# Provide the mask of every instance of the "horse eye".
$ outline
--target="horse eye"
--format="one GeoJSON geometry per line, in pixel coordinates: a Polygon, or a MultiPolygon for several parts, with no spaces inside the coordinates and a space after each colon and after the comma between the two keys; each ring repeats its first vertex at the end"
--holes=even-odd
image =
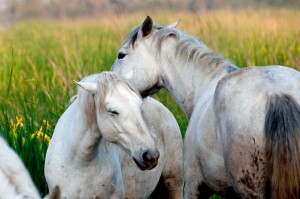
{"type": "Polygon", "coordinates": [[[127,55],[125,53],[119,52],[118,55],[118,59],[122,59],[127,55]]]}
{"type": "Polygon", "coordinates": [[[120,113],[114,110],[108,109],[110,110],[107,110],[108,113],[114,116],[118,116],[119,114],[120,113]]]}

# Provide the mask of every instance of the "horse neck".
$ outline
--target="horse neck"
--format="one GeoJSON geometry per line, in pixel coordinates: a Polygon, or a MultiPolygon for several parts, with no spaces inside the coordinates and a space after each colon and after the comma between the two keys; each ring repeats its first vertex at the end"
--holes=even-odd
{"type": "Polygon", "coordinates": [[[69,134],[68,139],[73,139],[68,141],[70,144],[69,148],[71,152],[75,154],[79,161],[85,160],[86,161],[90,161],[96,156],[98,148],[100,142],[102,137],[95,118],[93,121],[91,118],[87,119],[88,118],[87,113],[84,106],[80,106],[78,103],[78,99],[67,109],[69,110],[68,117],[72,118],[72,121],[68,121],[73,125],[67,124],[64,125],[69,127],[68,132],[69,134]]]}
{"type": "Polygon", "coordinates": [[[177,46],[174,42],[173,44],[169,46],[163,50],[161,56],[166,56],[160,60],[162,60],[161,67],[162,65],[162,77],[164,84],[164,86],[170,93],[174,98],[184,112],[188,119],[190,119],[196,103],[202,98],[209,100],[209,96],[212,97],[218,82],[221,78],[228,74],[230,63],[235,69],[236,67],[228,61],[224,60],[219,63],[215,62],[207,57],[212,52],[208,51],[203,53],[203,59],[200,54],[199,58],[187,60],[187,58],[183,56],[176,56],[175,50],[177,46]],[[172,55],[175,57],[170,57],[172,55]]]}

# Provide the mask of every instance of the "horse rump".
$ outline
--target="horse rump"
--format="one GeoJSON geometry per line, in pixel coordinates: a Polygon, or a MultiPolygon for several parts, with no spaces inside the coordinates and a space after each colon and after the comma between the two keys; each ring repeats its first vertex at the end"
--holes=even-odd
{"type": "Polygon", "coordinates": [[[280,95],[274,95],[269,97],[266,108],[267,111],[265,123],[266,141],[266,152],[268,163],[269,180],[271,192],[271,198],[283,199],[288,198],[300,198],[300,152],[299,148],[300,140],[300,107],[296,101],[289,94],[282,94],[280,95]]]}

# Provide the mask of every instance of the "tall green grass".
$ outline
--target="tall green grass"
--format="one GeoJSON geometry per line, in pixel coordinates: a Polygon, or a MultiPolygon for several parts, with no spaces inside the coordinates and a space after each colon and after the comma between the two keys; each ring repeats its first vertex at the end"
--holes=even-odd
{"type": "MultiPolygon", "coordinates": [[[[27,21],[16,24],[0,32],[0,133],[17,152],[25,163],[32,176],[35,183],[42,194],[46,193],[47,189],[43,173],[43,167],[47,143],[44,138],[32,139],[32,134],[40,130],[51,137],[53,130],[58,119],[68,105],[70,97],[74,95],[76,90],[72,80],[79,80],[87,75],[109,69],[115,59],[118,48],[129,31],[141,22],[146,16],[142,14],[134,14],[119,16],[109,16],[96,19],[82,19],[74,21],[27,21]],[[23,119],[23,126],[12,126],[10,122],[16,123],[16,116],[23,119]],[[45,120],[50,124],[51,128],[47,127],[45,120]]],[[[155,22],[166,24],[172,23],[178,19],[182,19],[179,28],[202,39],[212,49],[230,59],[240,67],[259,65],[279,64],[290,66],[297,69],[300,67],[300,11],[294,10],[283,10],[278,9],[262,11],[245,10],[236,12],[225,10],[195,14],[183,13],[165,13],[153,15],[155,22]]],[[[174,114],[181,128],[183,135],[187,126],[187,120],[172,98],[164,90],[154,96],[165,104],[174,114]]]]}

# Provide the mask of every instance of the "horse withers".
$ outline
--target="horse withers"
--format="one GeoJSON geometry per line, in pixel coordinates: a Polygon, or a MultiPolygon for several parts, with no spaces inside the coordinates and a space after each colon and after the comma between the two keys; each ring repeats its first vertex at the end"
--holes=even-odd
{"type": "Polygon", "coordinates": [[[166,88],[174,98],[189,119],[188,125],[184,140],[184,158],[185,198],[207,198],[215,192],[226,197],[257,198],[300,198],[300,110],[299,106],[300,102],[300,72],[283,66],[250,67],[243,69],[239,69],[232,62],[213,52],[199,39],[177,29],[177,23],[166,26],[153,24],[152,19],[148,16],[141,24],[132,30],[119,50],[118,55],[111,69],[129,80],[140,92],[144,96],[154,93],[161,88],[166,88]]]}
{"type": "Polygon", "coordinates": [[[45,168],[45,175],[50,191],[56,185],[60,185],[62,197],[71,198],[147,198],[157,188],[158,191],[164,190],[171,198],[180,198],[183,186],[182,139],[178,125],[172,114],[161,104],[151,98],[143,99],[134,87],[118,75],[110,72],[102,72],[102,73],[89,76],[77,83],[79,89],[77,96],[58,121],[46,155],[45,168]],[[161,183],[163,188],[157,187],[161,183]]]}

